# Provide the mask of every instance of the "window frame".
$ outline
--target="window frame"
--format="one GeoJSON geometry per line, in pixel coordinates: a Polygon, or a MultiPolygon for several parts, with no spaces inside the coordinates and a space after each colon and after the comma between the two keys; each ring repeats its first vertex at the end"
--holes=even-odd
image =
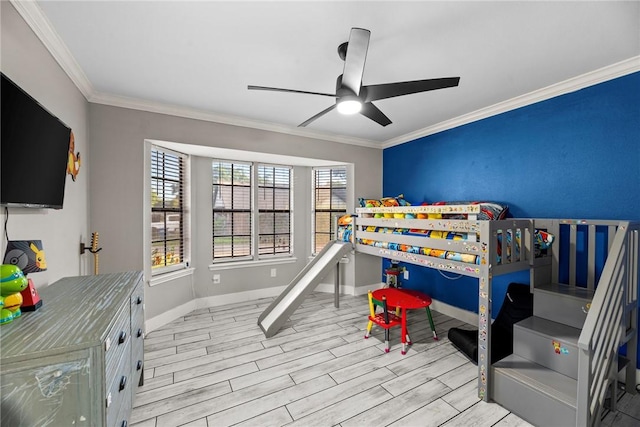
{"type": "MultiPolygon", "coordinates": [[[[252,260],[255,252],[255,245],[253,237],[255,224],[253,211],[255,204],[255,198],[253,194],[254,185],[253,166],[252,162],[247,162],[223,159],[211,159],[211,173],[212,195],[211,199],[212,223],[211,250],[212,263],[229,262],[234,262],[252,260]],[[216,210],[215,206],[216,202],[216,195],[213,194],[215,185],[229,185],[227,184],[217,184],[213,182],[213,169],[215,163],[221,164],[226,163],[231,165],[232,180],[230,186],[233,201],[235,186],[233,182],[233,174],[234,166],[249,166],[249,208],[227,209],[222,209],[216,210]],[[233,218],[232,221],[232,234],[228,235],[215,236],[215,230],[216,212],[223,213],[231,213],[232,219],[235,213],[249,213],[249,254],[233,255],[233,248],[230,256],[215,257],[215,241],[216,237],[225,237],[230,236],[233,240],[233,218]]],[[[239,185],[236,187],[248,187],[239,185]]]]}
{"type": "Polygon", "coordinates": [[[147,176],[149,184],[149,210],[150,218],[148,243],[149,241],[149,266],[151,277],[156,278],[163,275],[185,269],[189,267],[189,259],[190,255],[189,244],[190,239],[189,237],[190,229],[189,224],[190,202],[189,192],[190,192],[189,174],[190,166],[190,156],[186,154],[151,143],[149,150],[149,172],[147,176]],[[156,209],[151,201],[154,193],[154,185],[151,183],[156,179],[173,182],[165,176],[153,176],[154,152],[161,152],[167,155],[174,156],[179,159],[179,168],[180,176],[178,182],[181,188],[178,193],[181,193],[179,208],[173,208],[163,207],[156,209]],[[164,253],[167,254],[167,242],[172,240],[180,240],[181,254],[181,259],[178,263],[154,267],[154,263],[152,259],[154,243],[165,242],[164,249],[164,253]],[[179,239],[167,239],[168,233],[165,231],[163,239],[154,239],[153,227],[154,221],[153,222],[154,213],[162,213],[165,230],[167,229],[167,218],[171,215],[180,215],[179,234],[179,239]]]}
{"type": "Polygon", "coordinates": [[[312,167],[311,180],[312,193],[311,208],[311,250],[312,256],[317,255],[322,249],[317,250],[317,237],[318,233],[317,228],[316,213],[319,211],[328,213],[330,217],[329,232],[323,231],[319,233],[330,235],[328,242],[335,239],[336,231],[336,224],[334,219],[334,214],[340,214],[339,216],[345,215],[348,210],[348,199],[347,195],[349,190],[349,171],[346,165],[337,165],[333,166],[312,167]],[[331,195],[333,188],[344,188],[345,196],[344,205],[345,209],[331,209],[333,199],[331,196],[329,201],[330,205],[329,209],[317,209],[316,205],[317,201],[317,191],[327,187],[317,187],[317,175],[318,171],[329,171],[329,178],[330,182],[328,187],[331,195]],[[332,185],[333,181],[333,170],[342,170],[345,178],[344,187],[335,187],[332,185]]]}
{"type": "Polygon", "coordinates": [[[288,165],[281,165],[262,163],[255,163],[256,171],[256,208],[257,212],[256,217],[257,259],[272,259],[293,256],[294,247],[293,230],[294,209],[293,188],[293,167],[288,165]],[[261,209],[259,201],[261,188],[268,188],[273,189],[273,195],[274,205],[273,209],[261,209]],[[261,233],[260,228],[260,214],[266,212],[273,212],[274,217],[273,226],[273,233],[261,233]],[[268,187],[260,184],[260,168],[264,167],[274,169],[274,182],[272,187],[268,187]],[[277,209],[275,205],[277,189],[287,189],[288,193],[288,209],[277,209]],[[260,238],[265,235],[274,235],[273,253],[260,253],[260,238]],[[288,233],[276,233],[277,224],[276,217],[278,213],[288,213],[288,233]],[[281,187],[276,185],[275,169],[286,169],[288,172],[288,187],[281,187]],[[276,252],[276,235],[288,234],[288,250],[285,252],[276,252]]]}
{"type": "MultiPolygon", "coordinates": [[[[250,190],[251,198],[249,211],[250,215],[251,230],[250,241],[250,251],[249,255],[216,257],[214,252],[215,226],[212,220],[211,261],[212,265],[231,264],[246,262],[253,263],[268,260],[280,260],[294,257],[294,251],[294,167],[290,165],[273,164],[260,162],[251,162],[218,158],[211,158],[212,168],[214,163],[228,163],[232,165],[248,165],[250,169],[250,190]],[[277,187],[274,179],[274,186],[263,186],[260,182],[260,171],[262,167],[277,169],[287,169],[289,173],[289,186],[288,209],[273,209],[274,214],[288,212],[289,220],[289,249],[285,252],[276,252],[274,243],[274,253],[261,253],[260,238],[267,233],[260,233],[260,214],[270,210],[259,208],[259,193],[261,189],[268,188],[275,190],[282,187],[277,187]]],[[[216,211],[214,207],[215,203],[213,192],[211,209],[214,219],[216,211]]],[[[214,185],[213,178],[213,167],[212,169],[212,193],[214,185]]],[[[274,235],[285,233],[275,233],[276,225],[274,220],[274,235]]]]}

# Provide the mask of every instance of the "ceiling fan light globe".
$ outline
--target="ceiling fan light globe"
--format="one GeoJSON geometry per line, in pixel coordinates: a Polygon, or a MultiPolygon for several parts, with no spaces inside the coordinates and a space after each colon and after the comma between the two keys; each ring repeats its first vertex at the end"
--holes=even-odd
{"type": "Polygon", "coordinates": [[[337,105],[337,109],[341,114],[348,115],[352,115],[360,112],[362,108],[362,102],[356,99],[346,99],[338,101],[337,105]]]}

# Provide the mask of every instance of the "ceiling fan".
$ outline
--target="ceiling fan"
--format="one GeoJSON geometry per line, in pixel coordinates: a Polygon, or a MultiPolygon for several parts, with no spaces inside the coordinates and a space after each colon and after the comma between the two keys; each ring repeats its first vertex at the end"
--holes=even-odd
{"type": "Polygon", "coordinates": [[[354,114],[359,113],[385,127],[393,122],[379,109],[371,102],[373,101],[422,92],[458,86],[460,77],[453,77],[410,81],[362,86],[362,79],[371,31],[360,28],[352,28],[348,42],[342,43],[338,48],[338,54],[345,62],[343,72],[337,79],[335,94],[288,89],[249,85],[248,90],[259,90],[307,94],[333,97],[337,100],[333,105],[301,123],[298,127],[304,127],[336,108],[343,114],[354,114]]]}

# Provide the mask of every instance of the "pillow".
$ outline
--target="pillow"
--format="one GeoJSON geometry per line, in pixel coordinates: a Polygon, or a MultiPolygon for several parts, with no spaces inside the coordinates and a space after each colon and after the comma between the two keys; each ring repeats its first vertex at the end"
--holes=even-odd
{"type": "Polygon", "coordinates": [[[400,206],[410,206],[411,204],[405,200],[402,194],[395,197],[383,197],[382,199],[364,198],[360,198],[358,199],[360,207],[379,207],[383,206],[387,207],[400,206]]]}

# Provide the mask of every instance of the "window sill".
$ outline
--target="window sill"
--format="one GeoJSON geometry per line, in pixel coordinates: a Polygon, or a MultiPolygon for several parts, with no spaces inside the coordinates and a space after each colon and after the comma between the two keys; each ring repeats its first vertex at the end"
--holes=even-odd
{"type": "Polygon", "coordinates": [[[281,258],[265,259],[256,261],[250,260],[252,261],[225,262],[212,264],[208,267],[210,271],[221,270],[236,269],[242,267],[242,268],[253,267],[262,267],[272,265],[284,264],[288,264],[297,262],[297,258],[293,257],[289,257],[285,258],[281,258]]]}
{"type": "Polygon", "coordinates": [[[185,268],[178,270],[174,271],[160,274],[153,276],[149,282],[149,286],[153,286],[168,282],[182,277],[189,276],[193,275],[195,270],[194,268],[185,268]]]}

